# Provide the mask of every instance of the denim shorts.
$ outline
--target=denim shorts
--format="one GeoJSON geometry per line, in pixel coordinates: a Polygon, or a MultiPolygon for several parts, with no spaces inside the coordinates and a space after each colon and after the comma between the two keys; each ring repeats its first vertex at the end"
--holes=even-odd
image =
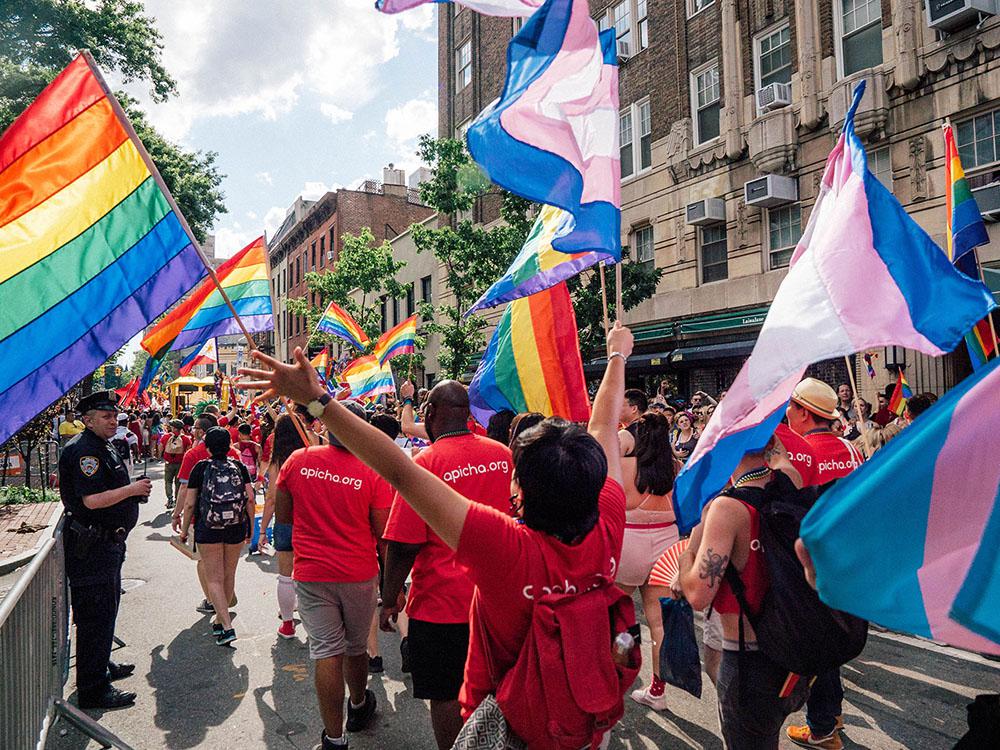
{"type": "Polygon", "coordinates": [[[292,524],[288,524],[275,522],[273,528],[272,544],[275,550],[281,552],[288,552],[292,551],[292,524]]]}

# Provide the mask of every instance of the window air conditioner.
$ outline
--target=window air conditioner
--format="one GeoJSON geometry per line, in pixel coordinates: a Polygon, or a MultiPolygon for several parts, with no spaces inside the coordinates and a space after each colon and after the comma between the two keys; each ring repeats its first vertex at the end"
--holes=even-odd
{"type": "Polygon", "coordinates": [[[984,220],[992,222],[1000,222],[1000,181],[976,188],[971,191],[979,209],[980,213],[984,220]]]}
{"type": "Polygon", "coordinates": [[[708,198],[686,205],[686,223],[690,225],[703,226],[726,222],[725,200],[717,198],[708,198]]]}
{"type": "Polygon", "coordinates": [[[617,56],[620,62],[626,61],[631,58],[630,46],[628,42],[624,40],[617,40],[617,56]]]}
{"type": "Polygon", "coordinates": [[[768,174],[756,179],[746,182],[744,186],[745,203],[749,206],[772,207],[798,201],[798,183],[796,178],[774,174],[768,174]]]}
{"type": "Polygon", "coordinates": [[[791,104],[791,84],[775,82],[756,90],[757,108],[762,111],[768,111],[780,108],[785,107],[791,104]]]}
{"type": "Polygon", "coordinates": [[[926,0],[926,6],[927,22],[929,27],[946,32],[951,32],[978,22],[981,14],[986,15],[995,15],[997,11],[997,0],[926,0]]]}

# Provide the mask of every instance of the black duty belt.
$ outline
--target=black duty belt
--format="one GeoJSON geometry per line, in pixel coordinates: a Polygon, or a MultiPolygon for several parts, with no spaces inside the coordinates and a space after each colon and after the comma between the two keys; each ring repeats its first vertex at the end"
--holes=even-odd
{"type": "Polygon", "coordinates": [[[123,527],[110,528],[97,525],[89,526],[74,520],[71,524],[70,528],[74,533],[89,536],[93,539],[115,543],[123,543],[126,539],[128,530],[123,527]]]}

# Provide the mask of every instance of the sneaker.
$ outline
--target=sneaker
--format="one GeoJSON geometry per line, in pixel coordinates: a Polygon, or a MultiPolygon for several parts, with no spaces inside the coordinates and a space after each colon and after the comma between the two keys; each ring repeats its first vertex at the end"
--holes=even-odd
{"type": "Polygon", "coordinates": [[[220,637],[225,631],[224,626],[220,623],[212,623],[212,636],[216,638],[220,637]]]}
{"type": "Polygon", "coordinates": [[[220,646],[225,646],[235,641],[236,637],[235,630],[231,628],[232,629],[224,630],[217,636],[216,644],[220,646]]]}
{"type": "Polygon", "coordinates": [[[294,639],[296,636],[294,620],[283,620],[281,626],[278,628],[277,633],[282,639],[294,639]]]}
{"type": "Polygon", "coordinates": [[[411,672],[410,657],[407,638],[405,636],[400,642],[401,670],[405,675],[411,672]]]}
{"type": "Polygon", "coordinates": [[[196,611],[205,614],[214,614],[215,612],[214,606],[206,599],[203,599],[202,603],[201,603],[196,607],[196,611]]]}
{"type": "Polygon", "coordinates": [[[665,711],[667,708],[667,702],[665,693],[658,696],[653,696],[650,692],[648,687],[637,689],[632,691],[631,698],[638,703],[645,705],[657,711],[665,711]]]}
{"type": "Polygon", "coordinates": [[[346,730],[353,732],[360,731],[366,728],[370,723],[375,714],[377,703],[376,697],[372,690],[366,689],[364,702],[361,707],[355,708],[350,705],[350,700],[348,704],[346,726],[346,730]]]}
{"type": "Polygon", "coordinates": [[[368,668],[369,674],[380,674],[384,672],[384,666],[382,656],[369,657],[369,663],[368,668]]]}
{"type": "Polygon", "coordinates": [[[822,750],[842,750],[843,746],[843,742],[836,728],[831,734],[824,737],[817,737],[813,735],[808,725],[802,726],[790,726],[786,729],[786,733],[789,739],[794,743],[800,746],[810,748],[819,748],[822,750]]]}
{"type": "Polygon", "coordinates": [[[324,730],[321,734],[320,743],[314,746],[312,750],[346,750],[348,747],[348,740],[346,736],[342,737],[343,743],[336,743],[327,736],[324,730]]]}

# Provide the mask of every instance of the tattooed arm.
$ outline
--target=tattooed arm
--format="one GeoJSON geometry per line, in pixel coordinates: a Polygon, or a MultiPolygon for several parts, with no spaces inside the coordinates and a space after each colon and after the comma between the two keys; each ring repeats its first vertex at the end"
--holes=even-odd
{"type": "Polygon", "coordinates": [[[730,558],[739,529],[749,521],[749,514],[740,502],[722,495],[711,503],[704,518],[701,538],[697,549],[691,556],[691,565],[681,572],[680,583],[685,597],[694,609],[703,610],[711,604],[717,594],[730,558]]]}

